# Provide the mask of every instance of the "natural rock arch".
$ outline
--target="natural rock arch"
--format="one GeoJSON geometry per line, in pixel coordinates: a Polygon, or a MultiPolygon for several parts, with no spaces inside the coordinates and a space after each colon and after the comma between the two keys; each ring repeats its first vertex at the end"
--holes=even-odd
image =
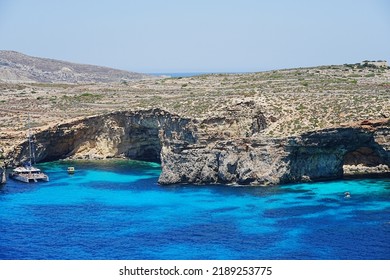
{"type": "Polygon", "coordinates": [[[341,178],[345,175],[351,175],[351,170],[350,166],[354,166],[358,164],[368,167],[381,166],[380,168],[373,168],[371,172],[383,173],[383,169],[390,165],[390,137],[388,129],[385,127],[377,130],[358,127],[344,127],[346,128],[325,129],[325,130],[302,134],[298,137],[292,138],[287,146],[289,153],[286,158],[289,164],[289,170],[283,178],[287,182],[293,182],[303,180],[321,180],[326,179],[341,178]]]}

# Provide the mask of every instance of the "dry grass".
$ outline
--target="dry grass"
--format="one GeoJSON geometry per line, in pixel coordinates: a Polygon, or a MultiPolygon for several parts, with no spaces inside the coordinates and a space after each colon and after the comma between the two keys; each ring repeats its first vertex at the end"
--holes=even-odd
{"type": "Polygon", "coordinates": [[[246,136],[250,128],[252,117],[258,112],[262,112],[267,120],[268,126],[261,135],[276,137],[296,134],[306,131],[335,126],[348,122],[386,117],[390,117],[390,69],[349,66],[322,66],[324,67],[294,69],[248,74],[222,74],[183,78],[170,78],[155,80],[146,80],[124,84],[99,84],[77,85],[55,84],[0,84],[0,152],[9,150],[16,141],[24,138],[27,114],[29,112],[33,121],[32,125],[36,131],[58,123],[67,122],[76,118],[122,110],[134,110],[158,107],[185,117],[197,118],[201,121],[211,117],[224,117],[231,120],[221,125],[207,124],[203,126],[205,133],[227,133],[231,137],[246,136]],[[244,108],[247,101],[253,101],[255,106],[244,108]]]}

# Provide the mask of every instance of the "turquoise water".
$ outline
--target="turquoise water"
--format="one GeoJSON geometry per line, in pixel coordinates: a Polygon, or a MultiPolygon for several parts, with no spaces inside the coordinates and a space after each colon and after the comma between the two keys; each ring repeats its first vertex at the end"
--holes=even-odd
{"type": "Polygon", "coordinates": [[[0,259],[307,259],[390,259],[390,179],[377,179],[355,180],[267,187],[192,186],[188,185],[160,186],[156,183],[161,169],[158,164],[130,161],[109,161],[105,162],[80,162],[70,163],[76,167],[75,175],[68,175],[66,171],[69,162],[57,162],[39,165],[50,177],[51,181],[46,183],[26,184],[10,180],[0,190],[0,259]],[[351,199],[344,198],[345,190],[351,192],[351,199]]]}

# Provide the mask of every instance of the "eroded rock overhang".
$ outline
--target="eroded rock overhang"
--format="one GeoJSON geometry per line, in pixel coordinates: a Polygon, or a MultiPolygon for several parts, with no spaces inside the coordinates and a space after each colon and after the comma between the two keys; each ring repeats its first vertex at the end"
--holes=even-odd
{"type": "MultiPolygon", "coordinates": [[[[160,162],[160,154],[161,148],[167,138],[173,140],[179,137],[190,141],[194,141],[191,130],[186,128],[189,123],[189,120],[159,109],[150,110],[118,112],[90,117],[79,120],[54,126],[46,130],[40,132],[34,135],[35,149],[35,157],[38,162],[69,158],[76,159],[100,159],[120,157],[156,162],[160,162]]],[[[27,160],[28,152],[27,140],[19,145],[10,156],[17,163],[27,160]]]]}

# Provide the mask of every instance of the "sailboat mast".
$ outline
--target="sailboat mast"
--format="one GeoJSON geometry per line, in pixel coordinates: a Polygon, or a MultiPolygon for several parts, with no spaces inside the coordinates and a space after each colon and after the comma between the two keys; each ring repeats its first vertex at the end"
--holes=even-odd
{"type": "Polygon", "coordinates": [[[32,150],[31,139],[30,122],[30,115],[28,112],[28,139],[29,155],[29,160],[30,166],[33,164],[32,159],[33,158],[32,155],[32,150]]]}

